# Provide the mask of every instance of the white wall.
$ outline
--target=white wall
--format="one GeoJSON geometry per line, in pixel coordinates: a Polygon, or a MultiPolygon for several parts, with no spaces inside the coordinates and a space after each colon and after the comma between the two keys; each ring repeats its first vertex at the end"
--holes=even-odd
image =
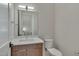
{"type": "Polygon", "coordinates": [[[55,36],[56,40],[55,38],[56,46],[56,47],[60,49],[64,55],[78,55],[75,53],[79,52],[79,4],[55,4],[55,34],[56,32],[55,36]]]}
{"type": "Polygon", "coordinates": [[[14,24],[15,22],[14,18],[15,19],[14,13],[15,15],[14,11],[15,7],[14,9],[14,4],[11,4],[10,2],[9,7],[9,39],[12,40],[10,39],[14,38],[15,34],[14,30],[15,28],[14,24]]]}

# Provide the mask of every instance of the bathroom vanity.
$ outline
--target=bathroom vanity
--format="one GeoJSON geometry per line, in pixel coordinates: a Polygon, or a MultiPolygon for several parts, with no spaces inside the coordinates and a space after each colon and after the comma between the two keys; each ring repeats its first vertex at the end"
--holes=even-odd
{"type": "MultiPolygon", "coordinates": [[[[23,6],[23,5],[18,5],[17,9],[15,11],[18,13],[14,13],[17,15],[15,19],[18,21],[14,21],[18,24],[16,25],[15,23],[15,30],[16,34],[15,32],[16,35],[14,35],[18,37],[17,38],[12,40],[10,44],[11,48],[11,55],[14,56],[42,56],[43,54],[44,47],[42,46],[44,46],[43,43],[44,43],[40,38],[36,37],[35,38],[34,35],[38,35],[38,20],[37,22],[38,16],[38,11],[35,9],[29,9],[30,6],[29,5],[25,5],[24,8],[25,6],[25,9],[20,6],[23,6]],[[32,36],[34,37],[24,37],[26,36],[32,36]]],[[[35,8],[34,6],[33,8],[35,8]]]]}
{"type": "Polygon", "coordinates": [[[39,38],[18,38],[12,41],[11,42],[11,56],[42,56],[43,54],[43,41],[39,38]]]}

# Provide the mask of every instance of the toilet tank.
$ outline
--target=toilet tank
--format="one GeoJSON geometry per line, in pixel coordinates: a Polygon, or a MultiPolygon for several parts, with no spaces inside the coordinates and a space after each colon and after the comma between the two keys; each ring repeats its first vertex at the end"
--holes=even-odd
{"type": "Polygon", "coordinates": [[[54,47],[53,40],[54,39],[44,39],[44,42],[45,48],[53,48],[54,47]]]}

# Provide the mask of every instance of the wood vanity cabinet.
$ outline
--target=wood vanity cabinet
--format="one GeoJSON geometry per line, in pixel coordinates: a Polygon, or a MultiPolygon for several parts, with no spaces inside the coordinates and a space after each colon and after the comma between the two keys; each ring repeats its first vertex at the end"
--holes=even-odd
{"type": "Polygon", "coordinates": [[[32,44],[20,45],[14,45],[16,46],[11,45],[11,56],[42,56],[43,54],[43,43],[35,43],[37,44],[32,44]]]}

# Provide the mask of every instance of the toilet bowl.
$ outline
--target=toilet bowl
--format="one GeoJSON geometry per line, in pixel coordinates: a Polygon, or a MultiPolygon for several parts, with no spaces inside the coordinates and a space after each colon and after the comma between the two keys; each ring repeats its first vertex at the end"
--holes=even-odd
{"type": "Polygon", "coordinates": [[[49,56],[62,56],[62,54],[58,49],[54,48],[53,39],[44,39],[44,45],[47,52],[49,56]]]}

